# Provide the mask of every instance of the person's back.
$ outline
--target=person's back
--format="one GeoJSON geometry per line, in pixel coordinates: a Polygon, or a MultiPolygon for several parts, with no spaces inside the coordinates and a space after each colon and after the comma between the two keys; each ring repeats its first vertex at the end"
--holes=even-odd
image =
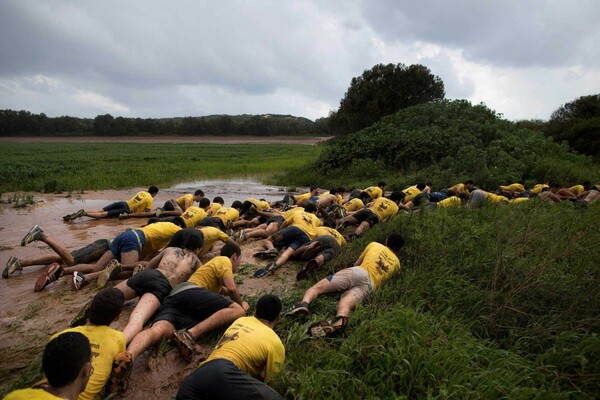
{"type": "Polygon", "coordinates": [[[234,278],[232,262],[229,257],[222,256],[218,256],[213,258],[192,274],[188,281],[201,287],[203,287],[216,293],[219,293],[223,284],[223,279],[228,278],[234,278]]]}
{"type": "Polygon", "coordinates": [[[365,249],[359,258],[361,263],[358,265],[368,271],[372,281],[374,288],[376,288],[383,282],[389,278],[394,271],[400,267],[400,261],[394,252],[384,245],[377,242],[371,242],[365,249]]]}

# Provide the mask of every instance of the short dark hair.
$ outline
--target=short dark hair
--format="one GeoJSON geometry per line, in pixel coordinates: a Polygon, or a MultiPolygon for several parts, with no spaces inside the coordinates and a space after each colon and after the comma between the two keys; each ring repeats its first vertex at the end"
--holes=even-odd
{"type": "Polygon", "coordinates": [[[329,192],[334,195],[338,193],[338,189],[336,188],[331,188],[329,192]]]}
{"type": "Polygon", "coordinates": [[[183,229],[187,227],[184,221],[181,217],[177,216],[178,217],[173,217],[173,219],[165,221],[163,222],[170,222],[178,226],[183,229]]]}
{"type": "Polygon", "coordinates": [[[78,332],[66,332],[61,334],[49,341],[44,350],[42,360],[42,369],[50,385],[55,388],[60,388],[70,384],[75,381],[85,364],[91,361],[91,349],[89,340],[86,336],[78,332]]]}
{"type": "Polygon", "coordinates": [[[148,220],[146,225],[150,225],[154,223],[161,222],[163,221],[160,218],[156,217],[150,217],[148,220]]]}
{"type": "Polygon", "coordinates": [[[209,199],[205,197],[199,201],[199,206],[200,208],[204,208],[210,206],[210,199],[209,199]]]}
{"type": "Polygon", "coordinates": [[[121,312],[124,302],[124,295],[120,290],[113,288],[108,288],[102,290],[96,294],[92,300],[90,307],[90,322],[95,325],[110,325],[121,312]]]}
{"type": "Polygon", "coordinates": [[[227,243],[221,248],[220,255],[223,256],[230,258],[232,255],[237,254],[239,257],[241,254],[241,250],[240,246],[235,243],[227,243]]]}
{"type": "Polygon", "coordinates": [[[316,203],[311,201],[307,201],[304,207],[305,212],[312,213],[316,212],[318,208],[316,203]]]}
{"type": "Polygon", "coordinates": [[[243,203],[241,201],[237,200],[233,202],[231,207],[236,209],[240,209],[243,208],[243,203]]]}
{"type": "Polygon", "coordinates": [[[403,237],[400,233],[396,232],[390,234],[387,238],[386,242],[386,246],[395,253],[397,252],[403,247],[405,242],[403,237]]]}
{"type": "Polygon", "coordinates": [[[224,203],[224,199],[221,197],[220,196],[216,196],[215,198],[214,196],[213,203],[217,203],[223,205],[224,203]]]}
{"type": "Polygon", "coordinates": [[[468,185],[473,185],[474,183],[474,181],[470,179],[466,181],[465,184],[468,185]]]}
{"type": "Polygon", "coordinates": [[[203,247],[204,242],[203,240],[203,236],[197,235],[190,235],[185,238],[184,244],[184,248],[190,250],[194,251],[203,247]]]}
{"type": "Polygon", "coordinates": [[[340,186],[340,187],[337,188],[337,192],[340,193],[344,193],[346,191],[345,188],[340,186]]]}
{"type": "Polygon", "coordinates": [[[377,184],[377,186],[381,188],[386,186],[386,182],[382,181],[379,181],[377,184]]]}
{"type": "Polygon", "coordinates": [[[282,308],[282,304],[280,298],[274,295],[270,294],[266,294],[259,299],[257,303],[255,316],[257,318],[266,320],[272,322],[276,320],[279,316],[281,312],[282,308]]]}
{"type": "Polygon", "coordinates": [[[425,189],[427,185],[423,183],[418,183],[416,186],[417,189],[421,190],[425,189]]]}
{"type": "Polygon", "coordinates": [[[364,203],[368,202],[369,198],[370,200],[370,195],[365,191],[363,191],[359,194],[358,199],[360,200],[364,203]]]}
{"type": "Polygon", "coordinates": [[[389,195],[388,199],[396,203],[403,201],[406,195],[404,192],[394,191],[389,195]]]}
{"type": "Polygon", "coordinates": [[[199,189],[194,192],[194,196],[196,196],[200,195],[204,197],[204,192],[201,190],[199,189]]]}
{"type": "Polygon", "coordinates": [[[309,188],[309,192],[311,192],[318,189],[318,186],[312,186],[309,188]]]}
{"type": "Polygon", "coordinates": [[[152,195],[154,195],[158,193],[159,191],[159,189],[155,186],[150,186],[148,190],[148,192],[152,195]]]}

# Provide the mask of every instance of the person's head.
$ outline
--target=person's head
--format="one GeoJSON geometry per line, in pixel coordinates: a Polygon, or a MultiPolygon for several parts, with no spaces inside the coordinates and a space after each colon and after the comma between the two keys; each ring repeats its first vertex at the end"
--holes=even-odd
{"type": "Polygon", "coordinates": [[[241,250],[240,246],[235,243],[228,242],[221,248],[220,255],[231,259],[233,272],[235,272],[239,266],[241,261],[241,250]]]}
{"type": "Polygon", "coordinates": [[[266,294],[259,299],[257,303],[255,316],[256,318],[265,320],[269,322],[274,323],[279,317],[282,309],[282,305],[281,300],[277,296],[270,294],[266,294]]]}
{"type": "Polygon", "coordinates": [[[170,222],[178,226],[183,229],[187,227],[184,221],[181,217],[177,216],[178,217],[173,217],[173,218],[167,221],[163,221],[166,222],[170,222]]]}
{"type": "Polygon", "coordinates": [[[585,181],[584,180],[583,185],[585,191],[590,190],[590,189],[592,186],[591,182],[589,181],[585,181]]]}
{"type": "Polygon", "coordinates": [[[319,191],[319,188],[316,186],[312,186],[309,191],[311,194],[311,196],[317,195],[319,191]]]}
{"type": "Polygon", "coordinates": [[[194,200],[199,202],[204,196],[204,192],[201,190],[199,189],[194,192],[194,200]]]}
{"type": "Polygon", "coordinates": [[[304,206],[304,211],[310,213],[314,213],[316,212],[318,208],[317,204],[311,201],[307,201],[305,205],[304,206]]]}
{"type": "Polygon", "coordinates": [[[155,197],[159,190],[156,186],[150,186],[148,190],[148,193],[150,193],[152,197],[155,197]]]}
{"type": "Polygon", "coordinates": [[[206,210],[207,209],[210,207],[210,203],[211,203],[209,199],[204,197],[199,201],[199,207],[206,210]]]}
{"type": "Polygon", "coordinates": [[[191,251],[196,252],[198,252],[203,246],[203,238],[199,235],[190,235],[185,239],[184,244],[184,248],[191,251]]]}
{"type": "Polygon", "coordinates": [[[365,204],[369,202],[370,198],[369,194],[365,191],[364,191],[359,194],[358,199],[362,201],[365,204]]]}
{"type": "Polygon", "coordinates": [[[386,186],[386,182],[383,181],[379,181],[377,184],[377,186],[383,190],[383,188],[384,190],[386,186]]]}
{"type": "Polygon", "coordinates": [[[467,180],[464,184],[465,188],[468,190],[470,190],[474,185],[474,181],[472,180],[467,180]]]}
{"type": "Polygon", "coordinates": [[[329,193],[333,195],[337,195],[338,191],[338,189],[337,188],[333,188],[329,190],[329,193]]]}
{"type": "Polygon", "coordinates": [[[86,336],[78,332],[66,332],[61,334],[49,341],[44,350],[42,358],[42,369],[47,379],[50,386],[54,388],[61,388],[72,384],[78,381],[78,389],[79,393],[84,390],[92,373],[91,358],[91,349],[89,340],[86,336]]]}
{"type": "Polygon", "coordinates": [[[110,325],[113,321],[117,319],[121,312],[124,302],[124,295],[120,290],[113,288],[108,288],[100,291],[95,295],[90,305],[89,320],[93,325],[110,325]]]}
{"type": "Polygon", "coordinates": [[[427,185],[424,183],[418,183],[415,187],[421,191],[425,189],[427,185]]]}
{"type": "Polygon", "coordinates": [[[243,203],[241,201],[237,200],[233,202],[231,207],[239,211],[240,210],[243,208],[243,203]]]}
{"type": "Polygon", "coordinates": [[[403,237],[400,233],[396,232],[394,232],[389,235],[386,240],[386,246],[395,253],[396,253],[403,247],[405,242],[403,237]]]}
{"type": "Polygon", "coordinates": [[[340,186],[340,187],[337,188],[337,193],[341,195],[341,194],[345,193],[346,189],[345,188],[340,186]]]}
{"type": "Polygon", "coordinates": [[[222,198],[223,197],[218,196],[214,197],[213,202],[213,203],[217,203],[223,205],[224,205],[224,199],[222,198]]]}
{"type": "Polygon", "coordinates": [[[391,193],[388,198],[397,204],[402,203],[406,195],[404,192],[399,191],[395,191],[391,193]]]}

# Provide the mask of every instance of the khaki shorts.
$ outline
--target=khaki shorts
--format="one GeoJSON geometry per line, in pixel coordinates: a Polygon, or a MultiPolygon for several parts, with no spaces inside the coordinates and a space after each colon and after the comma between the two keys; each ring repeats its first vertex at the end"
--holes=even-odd
{"type": "Polygon", "coordinates": [[[332,275],[329,275],[326,279],[339,291],[343,291],[342,297],[349,295],[353,295],[361,304],[373,291],[373,286],[368,271],[362,267],[354,266],[356,267],[347,268],[339,271],[332,275]]]}

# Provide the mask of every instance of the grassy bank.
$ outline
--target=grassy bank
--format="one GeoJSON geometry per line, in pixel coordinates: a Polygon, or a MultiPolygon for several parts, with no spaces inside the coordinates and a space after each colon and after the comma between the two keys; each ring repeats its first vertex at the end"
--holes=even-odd
{"type": "Polygon", "coordinates": [[[33,191],[48,192],[146,187],[152,184],[163,186],[198,179],[237,177],[265,177],[290,168],[297,168],[317,158],[321,150],[320,146],[299,145],[211,144],[143,144],[121,143],[117,144],[41,143],[3,143],[3,161],[0,165],[0,192],[15,191],[33,191]]]}
{"type": "MultiPolygon", "coordinates": [[[[279,333],[285,338],[288,355],[287,368],[277,387],[290,398],[458,398],[594,398],[600,391],[600,317],[600,269],[597,259],[600,246],[599,205],[580,210],[569,203],[556,206],[533,201],[521,206],[485,208],[481,210],[451,209],[400,215],[387,224],[381,225],[350,245],[329,267],[332,271],[352,264],[366,244],[373,240],[383,241],[389,232],[399,229],[408,241],[400,256],[403,270],[384,285],[369,303],[358,308],[351,318],[346,336],[340,339],[308,340],[304,332],[311,321],[333,317],[338,296],[322,296],[313,304],[310,319],[295,323],[285,319],[279,333]]],[[[300,282],[286,299],[288,304],[298,300],[311,282],[300,282]]]]}

